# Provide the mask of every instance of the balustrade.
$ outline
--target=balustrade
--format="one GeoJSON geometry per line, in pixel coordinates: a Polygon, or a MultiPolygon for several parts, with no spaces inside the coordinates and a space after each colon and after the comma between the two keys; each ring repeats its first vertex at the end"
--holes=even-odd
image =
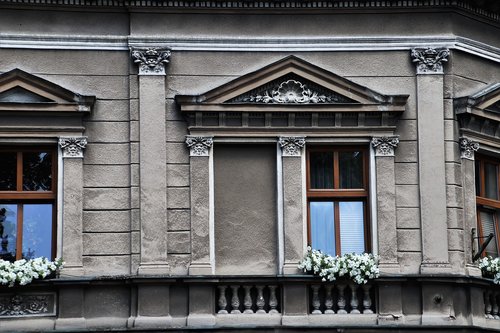
{"type": "Polygon", "coordinates": [[[484,291],[485,314],[486,319],[491,319],[500,320],[500,289],[494,288],[496,289],[488,289],[484,291]]]}
{"type": "Polygon", "coordinates": [[[280,306],[279,301],[281,293],[281,288],[276,285],[244,285],[235,284],[231,285],[220,285],[217,287],[218,299],[217,305],[218,309],[217,314],[223,314],[279,314],[280,312],[280,306]],[[228,308],[228,300],[230,300],[230,305],[228,308]]]}
{"type": "Polygon", "coordinates": [[[373,314],[375,309],[374,295],[371,284],[367,284],[360,286],[353,283],[346,283],[341,282],[333,284],[334,283],[313,284],[310,286],[311,294],[311,314],[315,315],[326,314],[373,314]]]}

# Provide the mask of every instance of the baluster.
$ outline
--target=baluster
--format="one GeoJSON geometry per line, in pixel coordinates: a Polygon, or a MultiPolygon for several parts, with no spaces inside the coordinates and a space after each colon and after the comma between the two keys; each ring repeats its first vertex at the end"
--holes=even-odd
{"type": "Polygon", "coordinates": [[[351,301],[350,303],[351,309],[350,313],[353,314],[360,314],[360,312],[358,309],[359,302],[358,300],[357,293],[358,285],[354,283],[350,283],[351,295],[351,301]]]}
{"type": "Polygon", "coordinates": [[[333,305],[332,290],[332,285],[328,284],[326,285],[325,286],[326,291],[325,302],[325,306],[326,308],[324,313],[327,314],[333,314],[335,313],[333,309],[332,310],[333,305]]]}
{"type": "Polygon", "coordinates": [[[311,287],[313,291],[312,304],[312,305],[314,309],[311,313],[315,315],[319,314],[323,314],[322,313],[320,309],[320,304],[319,291],[320,285],[312,285],[311,287]]]}
{"type": "Polygon", "coordinates": [[[256,286],[257,290],[257,298],[256,302],[258,309],[256,312],[257,313],[266,313],[266,311],[264,309],[265,304],[265,300],[263,294],[263,290],[264,286],[256,286]]]}
{"type": "Polygon", "coordinates": [[[227,300],[225,294],[225,293],[227,286],[218,286],[219,292],[219,298],[218,303],[219,309],[218,314],[228,314],[228,311],[226,310],[227,304],[227,300]]]}
{"type": "Polygon", "coordinates": [[[275,314],[280,312],[277,309],[278,304],[278,300],[276,296],[276,290],[277,286],[271,285],[272,286],[268,286],[270,293],[269,304],[270,308],[269,313],[271,314],[275,314]]]}
{"type": "Polygon", "coordinates": [[[492,307],[490,297],[491,292],[487,290],[484,294],[485,298],[485,317],[489,319],[491,319],[494,317],[491,315],[492,307]]]}
{"type": "Polygon", "coordinates": [[[232,292],[232,297],[231,301],[232,309],[230,313],[233,314],[239,314],[242,312],[239,310],[240,302],[238,292],[239,286],[235,285],[233,285],[231,286],[232,292]]]}
{"type": "Polygon", "coordinates": [[[498,299],[499,293],[494,291],[492,294],[492,315],[494,319],[500,319],[499,312],[499,306],[498,299]]]}
{"type": "Polygon", "coordinates": [[[244,309],[243,313],[249,314],[253,313],[252,306],[253,304],[251,296],[251,290],[252,286],[244,286],[245,294],[244,299],[244,303],[245,311],[244,309]]]}
{"type": "Polygon", "coordinates": [[[346,300],[344,296],[344,291],[346,286],[345,284],[341,284],[339,283],[337,287],[338,289],[338,299],[337,303],[338,309],[337,313],[340,314],[347,314],[347,312],[345,309],[346,304],[346,300]]]}
{"type": "Polygon", "coordinates": [[[363,314],[371,314],[374,312],[371,310],[372,302],[370,295],[370,290],[371,286],[366,284],[365,283],[362,287],[364,292],[363,304],[364,310],[363,309],[363,314]]]}

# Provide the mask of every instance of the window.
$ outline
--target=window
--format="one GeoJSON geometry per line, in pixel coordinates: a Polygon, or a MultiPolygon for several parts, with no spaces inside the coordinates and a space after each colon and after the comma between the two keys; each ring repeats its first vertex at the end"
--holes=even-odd
{"type": "Polygon", "coordinates": [[[369,238],[368,211],[367,207],[368,199],[368,150],[363,147],[340,147],[334,148],[322,147],[308,149],[307,156],[307,167],[308,229],[308,241],[312,247],[331,255],[350,253],[363,253],[370,249],[369,238]]]}
{"type": "Polygon", "coordinates": [[[55,243],[56,189],[56,149],[45,148],[30,148],[12,149],[0,148],[0,235],[1,239],[0,258],[11,261],[21,259],[29,259],[42,256],[52,259],[55,253],[55,243]]]}
{"type": "MultiPolygon", "coordinates": [[[[499,223],[500,201],[499,182],[500,161],[483,156],[476,156],[475,167],[476,172],[475,176],[476,190],[477,218],[479,237],[486,237],[491,233],[495,236],[485,250],[485,255],[489,255],[495,257],[499,256],[499,234],[500,230],[499,223]]],[[[486,238],[479,238],[481,244],[486,238]]]]}

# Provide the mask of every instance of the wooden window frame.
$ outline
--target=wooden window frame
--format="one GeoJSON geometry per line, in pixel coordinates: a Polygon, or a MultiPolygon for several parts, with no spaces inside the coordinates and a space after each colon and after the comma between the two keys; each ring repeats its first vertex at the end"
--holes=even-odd
{"type": "MultiPolygon", "coordinates": [[[[480,211],[495,211],[494,219],[496,234],[494,240],[497,244],[497,251],[500,252],[500,221],[499,217],[500,211],[500,160],[487,156],[476,154],[475,158],[476,162],[476,168],[475,172],[479,174],[479,183],[475,186],[479,185],[479,196],[476,189],[476,216],[479,240],[485,240],[483,239],[489,235],[484,235],[480,215],[480,211]],[[497,196],[498,200],[487,198],[485,195],[486,184],[485,175],[485,163],[497,165],[497,196]],[[479,170],[476,169],[479,165],[479,170]]],[[[483,258],[486,254],[482,254],[483,258]]],[[[500,253],[496,254],[500,256],[500,253]]]]}
{"type": "Polygon", "coordinates": [[[40,204],[47,203],[52,205],[52,231],[51,258],[47,258],[53,260],[56,254],[57,226],[57,170],[58,152],[55,146],[10,146],[8,147],[0,147],[0,153],[17,153],[16,160],[16,191],[0,191],[0,204],[17,204],[17,222],[16,249],[15,259],[18,260],[22,259],[23,225],[23,213],[22,204],[40,204]],[[27,191],[23,190],[23,153],[36,152],[41,152],[43,151],[50,152],[52,156],[51,181],[51,191],[27,191]]]}
{"type": "Polygon", "coordinates": [[[344,201],[363,201],[363,207],[365,252],[371,252],[371,235],[369,203],[369,149],[364,146],[352,146],[313,146],[307,148],[306,159],[306,175],[307,216],[307,224],[308,244],[312,245],[311,236],[311,224],[310,203],[320,201],[332,201],[334,204],[334,221],[336,254],[341,255],[340,228],[340,215],[339,202],[344,201]],[[351,152],[354,151],[361,151],[363,158],[363,189],[340,189],[340,180],[339,157],[339,152],[351,152]],[[332,152],[334,161],[333,168],[333,189],[311,189],[310,154],[314,152],[332,152]]]}

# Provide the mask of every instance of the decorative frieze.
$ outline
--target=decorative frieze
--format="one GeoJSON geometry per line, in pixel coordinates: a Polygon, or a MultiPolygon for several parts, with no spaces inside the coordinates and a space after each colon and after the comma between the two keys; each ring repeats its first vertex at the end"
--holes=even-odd
{"type": "Polygon", "coordinates": [[[0,296],[0,317],[36,316],[45,315],[55,315],[55,295],[51,293],[52,294],[28,295],[6,295],[0,296]]]}
{"type": "Polygon", "coordinates": [[[304,147],[305,143],[305,137],[293,136],[295,137],[280,137],[279,140],[279,144],[282,149],[282,152],[283,156],[300,156],[301,154],[301,148],[304,147]]]}
{"type": "Polygon", "coordinates": [[[394,156],[394,151],[397,146],[398,146],[399,142],[399,138],[396,136],[391,136],[389,137],[376,137],[372,138],[371,144],[375,149],[375,156],[394,156]]]}
{"type": "Polygon", "coordinates": [[[213,144],[213,137],[190,136],[186,136],[186,141],[185,141],[187,145],[190,150],[190,156],[209,156],[209,152],[210,148],[213,144]]]}
{"type": "Polygon", "coordinates": [[[461,158],[472,160],[474,160],[474,154],[479,148],[479,143],[471,140],[465,137],[461,137],[459,140],[461,154],[461,158]]]}
{"type": "Polygon", "coordinates": [[[416,64],[417,74],[443,74],[443,63],[448,61],[448,57],[450,53],[447,48],[435,49],[430,47],[425,49],[412,49],[411,52],[412,61],[416,64]]]}
{"type": "Polygon", "coordinates": [[[63,151],[63,158],[83,158],[83,151],[86,147],[87,143],[87,137],[59,137],[59,145],[63,151]]]}
{"type": "Polygon", "coordinates": [[[165,65],[169,63],[169,59],[172,52],[168,49],[153,48],[149,48],[144,50],[137,49],[133,49],[131,55],[134,63],[138,64],[139,68],[139,75],[165,75],[165,65]]]}

